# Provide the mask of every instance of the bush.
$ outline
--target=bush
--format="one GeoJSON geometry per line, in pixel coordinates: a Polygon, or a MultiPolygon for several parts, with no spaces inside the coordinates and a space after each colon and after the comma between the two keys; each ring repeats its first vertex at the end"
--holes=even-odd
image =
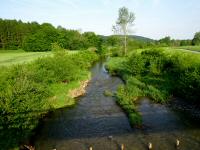
{"type": "Polygon", "coordinates": [[[135,105],[135,101],[140,97],[147,96],[156,102],[164,103],[169,99],[171,95],[179,96],[191,102],[199,103],[200,79],[200,59],[199,55],[190,53],[167,51],[162,50],[164,49],[151,49],[149,50],[144,50],[140,52],[131,52],[127,58],[119,57],[113,58],[108,62],[106,67],[108,68],[109,72],[116,74],[120,76],[125,80],[126,84],[118,88],[116,96],[117,98],[117,102],[129,116],[130,122],[132,124],[136,124],[141,121],[136,113],[135,105]],[[122,64],[121,60],[125,60],[122,64]]]}
{"type": "MultiPolygon", "coordinates": [[[[17,65],[1,69],[4,70],[0,72],[0,115],[0,130],[4,130],[2,132],[6,134],[9,130],[15,131],[15,135],[13,135],[16,141],[16,142],[20,142],[21,138],[25,138],[37,125],[39,120],[42,115],[53,108],[52,104],[50,102],[48,98],[54,96],[56,91],[52,90],[52,85],[63,84],[69,84],[75,81],[79,81],[88,78],[88,69],[94,61],[98,60],[98,55],[90,51],[86,51],[75,54],[71,55],[64,52],[60,53],[56,53],[53,57],[49,57],[41,58],[30,64],[17,65]],[[21,136],[15,137],[16,134],[21,136]]],[[[14,142],[10,136],[10,141],[14,142]]],[[[5,136],[2,133],[0,136],[5,136]]]]}

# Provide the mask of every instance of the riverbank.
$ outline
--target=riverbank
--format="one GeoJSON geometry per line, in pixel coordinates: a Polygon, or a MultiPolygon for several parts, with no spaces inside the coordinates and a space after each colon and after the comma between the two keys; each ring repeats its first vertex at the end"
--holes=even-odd
{"type": "Polygon", "coordinates": [[[154,149],[161,150],[165,149],[176,150],[176,140],[180,139],[180,144],[179,148],[183,150],[193,149],[194,150],[198,150],[200,145],[200,130],[197,123],[194,127],[190,121],[188,125],[181,119],[176,111],[173,111],[166,105],[155,103],[148,99],[144,98],[136,102],[137,110],[142,116],[143,125],[140,129],[131,128],[128,118],[124,112],[116,103],[115,97],[105,95],[104,92],[109,91],[115,94],[117,87],[124,84],[122,80],[115,76],[110,76],[104,68],[104,64],[102,62],[98,62],[91,68],[91,80],[87,88],[87,93],[79,98],[75,107],[69,108],[58,109],[54,111],[46,118],[42,120],[39,130],[36,134],[36,137],[32,140],[36,150],[55,149],[63,150],[82,149],[88,150],[91,147],[96,150],[100,150],[105,149],[114,150],[118,149],[123,144],[126,149],[132,149],[136,148],[139,150],[146,150],[150,141],[154,149]]]}
{"type": "Polygon", "coordinates": [[[85,80],[80,82],[80,86],[74,89],[70,90],[69,89],[69,94],[68,94],[71,98],[75,98],[81,96],[83,96],[86,92],[86,87],[87,87],[90,80],[88,79],[89,80],[85,80]]]}
{"type": "Polygon", "coordinates": [[[53,57],[47,57],[41,58],[31,63],[27,64],[16,65],[8,67],[4,67],[2,72],[0,74],[0,99],[3,99],[0,103],[0,112],[1,116],[0,123],[0,131],[1,129],[0,138],[0,146],[6,149],[14,149],[18,146],[21,141],[23,141],[32,135],[32,132],[38,124],[41,117],[42,117],[48,112],[59,108],[71,106],[75,104],[75,100],[68,95],[70,90],[77,88],[80,90],[76,92],[76,96],[83,94],[83,91],[86,85],[84,81],[89,79],[89,69],[94,62],[98,60],[98,56],[95,52],[89,51],[82,51],[78,53],[73,54],[69,54],[64,52],[55,53],[53,57]]]}
{"type": "Polygon", "coordinates": [[[136,51],[131,53],[126,57],[112,57],[108,62],[106,66],[111,74],[117,75],[122,78],[125,82],[125,86],[120,86],[116,94],[117,99],[117,103],[123,108],[128,115],[130,120],[130,123],[134,126],[141,123],[141,117],[139,113],[137,113],[135,104],[138,98],[146,96],[152,100],[157,103],[165,103],[174,96],[184,98],[187,102],[195,103],[197,107],[199,103],[198,99],[200,87],[200,76],[198,72],[200,71],[200,55],[196,55],[192,53],[188,52],[180,53],[182,52],[174,52],[169,50],[157,49],[152,49],[148,50],[136,51]]]}

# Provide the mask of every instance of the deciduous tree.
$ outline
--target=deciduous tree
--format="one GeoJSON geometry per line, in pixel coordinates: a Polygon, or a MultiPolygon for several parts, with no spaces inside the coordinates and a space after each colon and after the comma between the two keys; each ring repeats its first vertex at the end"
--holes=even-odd
{"type": "Polygon", "coordinates": [[[131,30],[130,30],[133,25],[134,19],[135,21],[135,16],[133,12],[129,12],[128,8],[124,7],[123,7],[119,9],[118,18],[116,22],[116,24],[117,25],[113,26],[113,30],[116,34],[117,33],[123,34],[124,38],[124,55],[126,55],[127,51],[127,38],[128,32],[129,34],[131,30]]]}

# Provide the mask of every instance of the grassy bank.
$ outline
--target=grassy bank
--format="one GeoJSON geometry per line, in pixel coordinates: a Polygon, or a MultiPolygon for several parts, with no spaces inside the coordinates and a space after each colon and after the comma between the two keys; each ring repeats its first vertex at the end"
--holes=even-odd
{"type": "Polygon", "coordinates": [[[90,74],[89,69],[94,61],[98,59],[97,53],[90,51],[82,51],[78,53],[71,54],[61,51],[62,52],[57,52],[52,56],[39,58],[33,62],[26,64],[21,64],[10,66],[5,67],[1,67],[0,78],[0,116],[1,114],[0,123],[0,144],[1,148],[6,149],[13,149],[19,145],[21,140],[22,141],[32,134],[32,130],[37,126],[40,118],[46,113],[53,110],[58,108],[70,106],[75,103],[74,99],[70,97],[69,92],[71,90],[79,87],[82,81],[90,79],[90,74]]]}
{"type": "Polygon", "coordinates": [[[119,87],[116,95],[118,104],[126,111],[129,117],[130,121],[133,126],[141,123],[141,116],[137,112],[135,105],[136,102],[139,97],[147,96],[151,98],[154,102],[165,103],[169,100],[171,96],[176,96],[181,97],[192,103],[199,103],[198,97],[200,96],[198,91],[200,90],[200,55],[188,52],[174,51],[173,49],[169,50],[161,49],[152,49],[148,50],[140,50],[130,53],[128,57],[113,57],[106,65],[111,74],[116,74],[123,78],[126,83],[124,86],[119,87]]]}

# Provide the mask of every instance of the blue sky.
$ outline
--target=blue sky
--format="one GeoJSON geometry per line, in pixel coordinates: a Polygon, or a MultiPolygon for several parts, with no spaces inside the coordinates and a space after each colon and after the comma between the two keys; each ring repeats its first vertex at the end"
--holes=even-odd
{"type": "Polygon", "coordinates": [[[60,25],[68,29],[77,29],[83,32],[86,31],[93,31],[97,33],[97,34],[108,35],[112,34],[111,29],[117,18],[119,7],[125,6],[129,8],[129,10],[134,12],[136,16],[135,25],[133,29],[135,35],[139,35],[149,37],[154,39],[158,39],[166,36],[170,36],[176,39],[184,39],[193,38],[195,32],[200,31],[200,0],[0,0],[0,18],[7,19],[20,19],[25,22],[30,21],[36,21],[40,23],[48,22],[56,26],[60,25]]]}

